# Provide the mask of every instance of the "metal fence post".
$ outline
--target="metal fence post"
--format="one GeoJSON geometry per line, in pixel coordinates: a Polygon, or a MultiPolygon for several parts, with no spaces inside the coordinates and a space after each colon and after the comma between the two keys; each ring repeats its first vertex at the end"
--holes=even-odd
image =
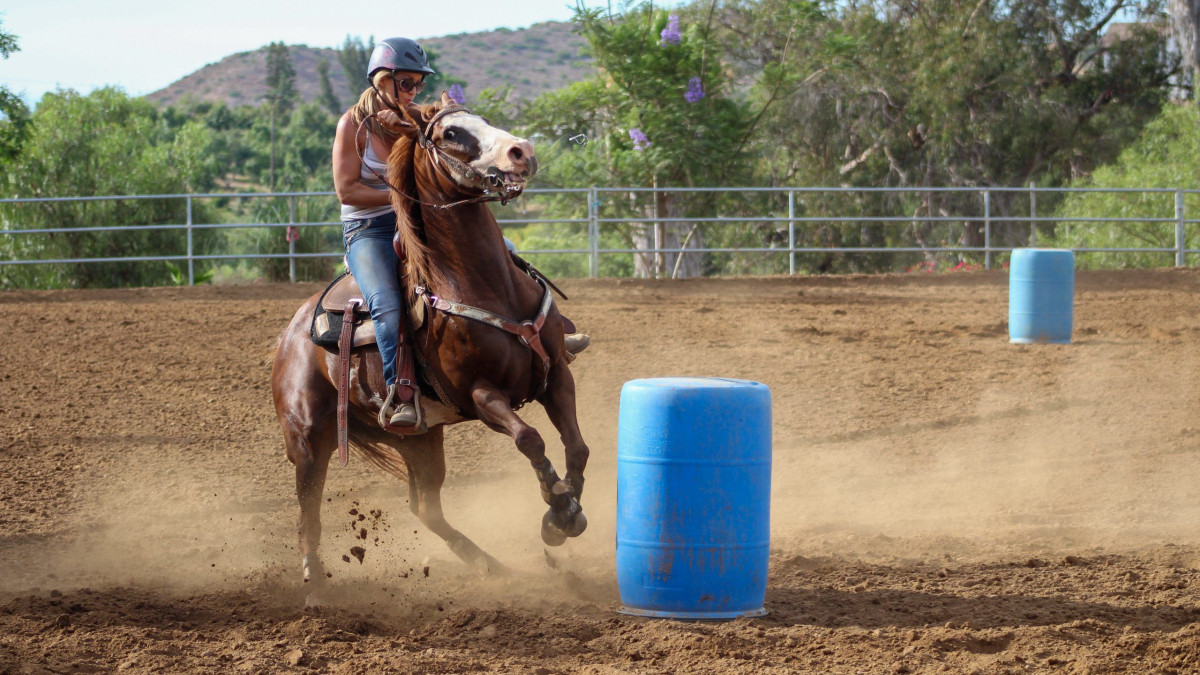
{"type": "Polygon", "coordinates": [[[985,270],[990,270],[992,261],[991,236],[990,201],[990,191],[984,190],[983,194],[984,200],[984,233],[985,239],[984,243],[985,247],[985,270]]]}
{"type": "Polygon", "coordinates": [[[661,277],[665,271],[665,256],[662,251],[664,247],[664,224],[658,220],[661,216],[659,209],[659,188],[657,184],[657,177],[655,177],[652,191],[653,207],[652,211],[654,219],[653,240],[654,251],[653,256],[653,275],[651,278],[657,279],[661,277]]]}
{"type": "Polygon", "coordinates": [[[788,244],[789,250],[789,275],[795,275],[796,271],[795,220],[795,195],[794,191],[789,190],[788,195],[788,216],[789,220],[788,224],[789,230],[788,244]]]}
{"type": "Polygon", "coordinates": [[[296,283],[296,241],[298,238],[298,232],[295,228],[295,196],[288,196],[289,220],[289,224],[286,231],[289,247],[289,279],[291,283],[296,283]]]}
{"type": "Polygon", "coordinates": [[[1029,184],[1030,212],[1030,247],[1036,247],[1037,238],[1036,225],[1037,212],[1035,182],[1031,180],[1029,184]]]}
{"type": "Polygon", "coordinates": [[[1182,189],[1177,189],[1175,193],[1175,219],[1176,217],[1175,229],[1176,267],[1182,267],[1186,266],[1186,244],[1185,221],[1184,193],[1182,189]]]}
{"type": "Polygon", "coordinates": [[[194,274],[194,263],[193,256],[194,252],[193,245],[193,209],[191,196],[186,196],[186,224],[188,268],[188,286],[194,286],[195,275],[194,274]]]}
{"type": "Polygon", "coordinates": [[[599,233],[598,214],[599,204],[596,187],[592,186],[588,190],[589,251],[589,274],[591,278],[598,278],[599,253],[599,233]]]}

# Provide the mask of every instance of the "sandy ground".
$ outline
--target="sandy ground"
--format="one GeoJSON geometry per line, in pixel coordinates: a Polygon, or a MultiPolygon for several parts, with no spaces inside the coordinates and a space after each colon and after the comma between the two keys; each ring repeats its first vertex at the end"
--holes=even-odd
{"type": "MultiPolygon", "coordinates": [[[[531,471],[509,440],[472,423],[448,431],[449,480],[443,496],[449,520],[516,571],[509,577],[484,579],[465,567],[407,511],[405,485],[371,471],[359,460],[330,472],[323,552],[333,576],[330,606],[306,610],[295,539],[293,478],[270,402],[266,358],[279,331],[316,284],[0,294],[7,331],[0,359],[0,673],[182,672],[475,673],[833,673],[1200,672],[1200,271],[1081,272],[1077,277],[1075,339],[1072,345],[1014,346],[1006,338],[1007,287],[1004,273],[667,282],[567,280],[564,311],[595,337],[593,347],[575,363],[582,426],[593,452],[585,501],[591,529],[548,556],[537,535],[543,506],[531,471]],[[619,616],[614,566],[616,439],[620,387],[629,379],[677,375],[740,377],[770,384],[774,405],[771,574],[764,618],[708,624],[619,616]],[[347,555],[363,525],[371,528],[363,563],[347,555]]],[[[550,440],[556,435],[538,407],[525,415],[550,440]]]]}

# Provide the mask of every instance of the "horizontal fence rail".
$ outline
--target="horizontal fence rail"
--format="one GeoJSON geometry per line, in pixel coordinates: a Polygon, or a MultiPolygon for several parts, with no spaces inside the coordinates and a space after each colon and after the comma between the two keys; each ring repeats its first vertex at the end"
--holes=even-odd
{"type": "MultiPolygon", "coordinates": [[[[521,246],[523,255],[543,261],[560,255],[583,261],[577,269],[592,277],[601,276],[602,259],[633,260],[632,272],[638,276],[677,277],[687,256],[753,256],[752,260],[786,260],[786,266],[762,268],[790,274],[800,273],[799,256],[919,255],[914,270],[942,255],[976,259],[984,270],[1017,247],[1038,245],[1040,236],[1082,254],[1154,254],[1183,267],[1200,249],[1188,247],[1189,232],[1200,220],[1186,218],[1189,198],[1195,203],[1200,190],[1173,189],[1040,188],[1030,187],[960,188],[832,188],[812,187],[680,188],[596,187],[572,189],[529,189],[520,199],[520,209],[497,213],[501,227],[510,232],[535,224],[551,233],[560,231],[578,246],[521,246]],[[1095,227],[1130,228],[1127,238],[1140,245],[1091,245],[1085,236],[1066,246],[1072,232],[1095,227]],[[1107,195],[1117,200],[1108,213],[1079,213],[1061,208],[1066,201],[1088,195],[1107,195]],[[747,230],[736,236],[728,235],[729,228],[747,230]]],[[[334,192],[279,192],[271,193],[220,193],[0,199],[0,272],[20,266],[154,263],[187,265],[178,283],[195,284],[197,263],[254,260],[287,260],[289,280],[297,281],[297,261],[341,258],[344,254],[334,192]],[[48,251],[34,237],[65,238],[70,241],[92,236],[131,233],[175,233],[174,250],[122,250],[120,255],[36,255],[48,251]],[[100,223],[68,227],[41,226],[66,208],[110,208],[107,217],[154,202],[184,221],[141,224],[100,223]],[[197,251],[196,240],[203,232],[267,230],[267,246],[260,239],[253,250],[197,251]],[[234,222],[196,222],[194,214],[198,204],[220,203],[234,222]],[[324,238],[299,251],[300,231],[318,228],[324,238]],[[276,199],[268,209],[247,218],[248,202],[276,199]],[[272,230],[282,233],[287,245],[283,247],[272,230]],[[298,201],[305,200],[306,213],[298,213],[298,201]],[[35,219],[29,209],[42,209],[35,219]]]]}

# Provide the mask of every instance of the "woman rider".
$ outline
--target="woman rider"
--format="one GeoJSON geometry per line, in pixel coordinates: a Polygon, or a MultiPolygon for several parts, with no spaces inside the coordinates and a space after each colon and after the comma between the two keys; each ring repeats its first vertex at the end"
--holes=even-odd
{"type": "MultiPolygon", "coordinates": [[[[409,102],[424,89],[424,77],[434,73],[422,48],[412,39],[393,37],[376,44],[368,62],[367,77],[370,85],[337,124],[332,156],[332,165],[335,189],[340,202],[347,265],[362,291],[373,321],[388,390],[386,400],[394,403],[381,412],[381,419],[388,419],[391,426],[413,427],[419,419],[413,401],[401,401],[395,392],[397,372],[397,346],[402,323],[402,291],[399,281],[399,262],[392,245],[396,224],[396,215],[391,205],[389,190],[380,177],[387,173],[386,163],[399,133],[389,130],[404,124],[395,110],[409,102]],[[361,161],[358,150],[360,145],[363,149],[361,161]]],[[[567,348],[573,355],[587,346],[588,336],[578,333],[567,337],[567,348]]]]}

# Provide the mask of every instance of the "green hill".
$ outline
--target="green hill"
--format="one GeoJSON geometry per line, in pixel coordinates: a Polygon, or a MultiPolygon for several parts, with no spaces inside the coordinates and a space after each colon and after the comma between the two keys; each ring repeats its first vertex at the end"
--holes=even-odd
{"type": "MultiPolygon", "coordinates": [[[[422,44],[436,51],[438,67],[447,75],[465,80],[468,101],[483,88],[510,85],[518,98],[530,99],[544,92],[560,88],[591,73],[591,59],[580,54],[585,41],[572,30],[572,23],[545,22],[522,29],[459,34],[421,40],[422,44]]],[[[187,97],[202,101],[224,102],[231,106],[260,104],[265,91],[266,45],[257,50],[235,54],[204,67],[145,97],[162,107],[178,104],[187,97]]],[[[302,101],[316,100],[321,92],[317,66],[321,59],[329,60],[331,81],[335,92],[347,105],[362,89],[356,82],[352,94],[338,61],[335,49],[289,45],[296,72],[296,86],[302,101]]]]}

